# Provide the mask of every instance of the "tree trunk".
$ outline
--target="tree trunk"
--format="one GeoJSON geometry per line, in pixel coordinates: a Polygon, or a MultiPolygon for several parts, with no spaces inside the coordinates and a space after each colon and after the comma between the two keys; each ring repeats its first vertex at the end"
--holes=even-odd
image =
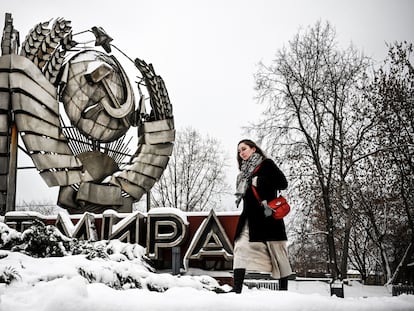
{"type": "Polygon", "coordinates": [[[349,207],[346,211],[346,220],[344,236],[342,252],[341,267],[341,277],[339,278],[343,279],[347,277],[348,260],[349,250],[349,243],[351,230],[352,226],[352,221],[351,210],[349,207]]]}
{"type": "Polygon", "coordinates": [[[339,273],[337,262],[336,250],[334,236],[334,227],[332,211],[329,198],[328,190],[325,186],[322,191],[323,191],[323,198],[325,210],[326,220],[327,237],[327,241],[329,253],[329,261],[328,266],[334,280],[338,279],[339,273]]]}
{"type": "Polygon", "coordinates": [[[413,241],[411,241],[408,246],[404,255],[391,278],[388,280],[387,285],[394,284],[400,280],[402,272],[404,271],[404,267],[406,267],[413,254],[414,250],[414,245],[413,241]]]}

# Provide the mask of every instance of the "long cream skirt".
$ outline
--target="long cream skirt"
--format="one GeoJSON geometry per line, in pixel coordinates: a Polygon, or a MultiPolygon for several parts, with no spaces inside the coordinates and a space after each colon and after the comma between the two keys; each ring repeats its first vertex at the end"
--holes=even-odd
{"type": "Polygon", "coordinates": [[[234,252],[233,269],[243,268],[247,271],[262,272],[270,272],[273,278],[278,279],[282,277],[286,277],[292,274],[292,272],[288,257],[287,245],[287,241],[249,242],[249,231],[247,221],[239,237],[235,242],[234,252]]]}

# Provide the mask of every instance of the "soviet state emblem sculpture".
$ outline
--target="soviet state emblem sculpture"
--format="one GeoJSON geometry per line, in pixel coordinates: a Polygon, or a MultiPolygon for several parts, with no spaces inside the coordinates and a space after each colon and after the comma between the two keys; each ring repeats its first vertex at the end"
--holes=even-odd
{"type": "Polygon", "coordinates": [[[0,59],[0,168],[0,209],[2,213],[12,210],[15,182],[14,171],[16,167],[17,131],[22,138],[24,151],[28,154],[47,185],[60,187],[58,205],[73,213],[81,213],[88,211],[99,213],[107,209],[130,212],[133,204],[149,191],[162,174],[172,153],[175,134],[172,108],[163,79],[154,72],[153,66],[140,59],[132,60],[110,42],[114,41],[100,26],[74,35],[70,22],[63,19],[38,24],[28,33],[20,48],[18,32],[14,29],[11,15],[7,13],[2,40],[2,55],[0,59]],[[136,71],[136,88],[133,88],[124,68],[115,56],[111,54],[112,48],[116,49],[136,71]],[[88,45],[90,41],[80,43],[77,38],[90,35],[95,46],[88,45]],[[136,148],[131,153],[130,142],[136,140],[136,148]]]}

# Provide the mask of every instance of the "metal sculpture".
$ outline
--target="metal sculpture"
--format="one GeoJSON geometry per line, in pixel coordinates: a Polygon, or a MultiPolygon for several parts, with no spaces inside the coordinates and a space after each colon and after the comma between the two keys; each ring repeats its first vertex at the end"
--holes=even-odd
{"type": "Polygon", "coordinates": [[[18,33],[13,27],[11,14],[7,13],[2,40],[2,54],[0,61],[0,211],[5,212],[14,209],[17,130],[22,138],[25,148],[21,148],[31,157],[36,168],[49,187],[60,186],[58,205],[65,208],[71,213],[82,213],[86,211],[99,213],[107,209],[130,212],[133,204],[149,191],[162,174],[172,153],[175,136],[172,108],[163,79],[155,74],[153,66],[140,59],[132,60],[111,43],[112,39],[100,26],[73,36],[70,21],[59,18],[49,28],[50,22],[38,23],[26,37],[18,56],[19,42],[18,33]],[[137,100],[126,73],[118,60],[111,54],[111,48],[115,48],[138,68],[137,100]],[[95,48],[74,41],[74,36],[93,33],[95,48]],[[130,140],[126,141],[127,133],[136,126],[137,149],[131,153],[129,148],[130,140]],[[105,51],[99,51],[95,47],[102,47],[105,51]]]}

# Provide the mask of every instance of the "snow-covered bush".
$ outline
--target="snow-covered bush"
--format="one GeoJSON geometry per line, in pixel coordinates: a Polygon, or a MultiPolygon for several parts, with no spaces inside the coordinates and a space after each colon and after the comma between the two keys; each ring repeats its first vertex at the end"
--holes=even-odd
{"type": "Polygon", "coordinates": [[[23,232],[21,236],[21,240],[22,244],[13,248],[12,250],[20,250],[33,257],[61,257],[67,254],[70,249],[70,245],[71,239],[63,235],[55,226],[47,225],[36,219],[31,227],[23,232]]]}
{"type": "Polygon", "coordinates": [[[140,289],[146,289],[151,291],[164,292],[173,287],[191,287],[204,290],[219,291],[220,287],[216,280],[210,277],[188,276],[176,276],[166,273],[156,273],[146,254],[146,249],[138,244],[124,243],[118,240],[105,240],[94,242],[66,237],[54,226],[46,225],[41,222],[36,222],[21,234],[0,222],[1,243],[0,248],[0,267],[6,267],[0,270],[0,283],[9,284],[14,281],[18,281],[30,283],[41,281],[48,282],[65,277],[72,278],[79,275],[89,283],[100,283],[117,290],[140,289]],[[43,257],[48,261],[47,266],[53,265],[53,269],[39,269],[39,260],[43,257]],[[25,258],[28,266],[21,264],[21,260],[17,258],[25,258]],[[8,245],[7,251],[3,246],[8,245]],[[4,264],[7,262],[14,262],[11,264],[4,264]],[[14,254],[18,252],[23,254],[14,254]],[[9,258],[15,258],[14,261],[9,258]]]}
{"type": "Polygon", "coordinates": [[[16,280],[21,279],[21,277],[17,270],[14,268],[10,266],[4,266],[0,272],[0,283],[10,284],[12,281],[16,280]]]}
{"type": "Polygon", "coordinates": [[[108,253],[106,252],[105,245],[102,245],[101,241],[97,242],[93,242],[85,240],[81,240],[73,239],[72,240],[70,244],[70,253],[73,255],[79,255],[77,254],[86,255],[87,259],[91,260],[95,258],[108,259],[109,259],[108,253]]]}
{"type": "Polygon", "coordinates": [[[10,228],[5,224],[1,222],[0,223],[0,249],[5,249],[9,250],[14,246],[19,243],[21,238],[21,234],[17,231],[11,228],[10,228]]]}

